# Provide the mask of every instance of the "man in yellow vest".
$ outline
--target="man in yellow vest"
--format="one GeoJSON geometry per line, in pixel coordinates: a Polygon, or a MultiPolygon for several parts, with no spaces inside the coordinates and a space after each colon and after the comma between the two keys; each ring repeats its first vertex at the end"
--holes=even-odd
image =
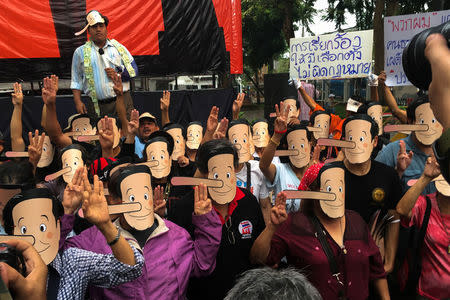
{"type": "Polygon", "coordinates": [[[127,112],[128,118],[133,107],[133,101],[130,94],[130,79],[137,76],[138,69],[133,57],[127,49],[114,39],[111,40],[107,38],[107,28],[109,21],[107,17],[95,10],[91,10],[86,16],[87,24],[83,29],[74,35],[81,35],[87,30],[90,37],[86,43],[75,50],[72,63],[72,69],[71,88],[73,92],[76,109],[78,113],[87,113],[92,117],[98,117],[108,114],[116,115],[116,95],[113,89],[113,83],[111,79],[115,72],[121,74],[123,83],[124,101],[127,112]],[[82,92],[89,96],[91,101],[84,104],[81,99],[82,92]]]}

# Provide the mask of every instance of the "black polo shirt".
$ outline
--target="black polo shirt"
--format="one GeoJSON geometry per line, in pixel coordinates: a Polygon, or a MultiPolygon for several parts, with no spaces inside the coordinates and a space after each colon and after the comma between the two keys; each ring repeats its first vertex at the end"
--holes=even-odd
{"type": "Polygon", "coordinates": [[[372,160],[370,170],[366,175],[360,176],[354,174],[345,169],[345,184],[346,188],[345,203],[346,208],[355,211],[360,214],[368,224],[372,215],[380,208],[384,216],[384,214],[391,209],[395,210],[396,206],[402,195],[402,189],[399,177],[395,169],[382,163],[372,160]]]}
{"type": "MultiPolygon", "coordinates": [[[[223,299],[229,290],[234,286],[236,277],[240,274],[252,268],[249,258],[251,248],[255,240],[264,229],[265,225],[261,209],[255,197],[246,190],[237,188],[235,199],[229,205],[228,215],[231,216],[225,221],[221,216],[222,224],[222,238],[216,261],[216,268],[210,276],[197,279],[193,277],[190,281],[187,295],[188,299],[223,299]]],[[[192,214],[194,209],[193,204],[193,191],[173,206],[169,213],[168,219],[173,222],[185,228],[193,237],[192,214]]]]}

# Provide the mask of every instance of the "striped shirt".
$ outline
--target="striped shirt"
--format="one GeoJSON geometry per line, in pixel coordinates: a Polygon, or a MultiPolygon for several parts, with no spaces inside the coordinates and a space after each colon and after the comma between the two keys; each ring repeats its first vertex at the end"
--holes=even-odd
{"type": "MultiPolygon", "coordinates": [[[[104,47],[103,48],[104,52],[103,56],[99,54],[99,47],[92,43],[91,44],[91,61],[97,97],[99,101],[106,99],[112,98],[116,96],[113,90],[113,83],[107,76],[105,68],[119,69],[123,70],[122,77],[123,81],[123,87],[124,91],[128,91],[130,87],[129,84],[129,75],[118,51],[108,39],[104,47]]],[[[82,90],[85,94],[89,96],[89,88],[86,77],[84,73],[84,44],[75,50],[72,61],[71,80],[71,89],[82,90]]],[[[126,48],[124,47],[128,55],[131,59],[132,64],[137,76],[138,69],[134,59],[126,48]]]]}

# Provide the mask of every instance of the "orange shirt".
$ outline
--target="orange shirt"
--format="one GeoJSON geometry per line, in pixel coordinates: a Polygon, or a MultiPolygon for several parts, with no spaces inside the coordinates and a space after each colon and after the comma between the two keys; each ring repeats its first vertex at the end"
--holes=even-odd
{"type": "MultiPolygon", "coordinates": [[[[343,119],[337,115],[333,114],[330,114],[330,128],[329,132],[332,134],[334,139],[341,139],[343,122],[345,121],[345,118],[343,119]]],[[[318,104],[316,102],[316,105],[312,111],[310,111],[310,115],[314,112],[320,110],[324,111],[325,109],[318,104]]]]}

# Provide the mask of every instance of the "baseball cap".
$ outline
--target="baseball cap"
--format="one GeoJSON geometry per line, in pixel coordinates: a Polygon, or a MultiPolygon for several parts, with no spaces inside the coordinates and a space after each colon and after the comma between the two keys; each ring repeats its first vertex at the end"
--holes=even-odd
{"type": "Polygon", "coordinates": [[[103,17],[98,11],[94,10],[93,10],[89,12],[86,17],[87,25],[80,31],[75,33],[75,36],[78,36],[85,32],[89,26],[92,26],[98,23],[105,23],[105,19],[103,17]]]}
{"type": "Polygon", "coordinates": [[[144,112],[146,113],[142,113],[139,117],[139,121],[140,120],[144,118],[149,118],[156,122],[156,118],[151,114],[147,112],[144,112]]]}

